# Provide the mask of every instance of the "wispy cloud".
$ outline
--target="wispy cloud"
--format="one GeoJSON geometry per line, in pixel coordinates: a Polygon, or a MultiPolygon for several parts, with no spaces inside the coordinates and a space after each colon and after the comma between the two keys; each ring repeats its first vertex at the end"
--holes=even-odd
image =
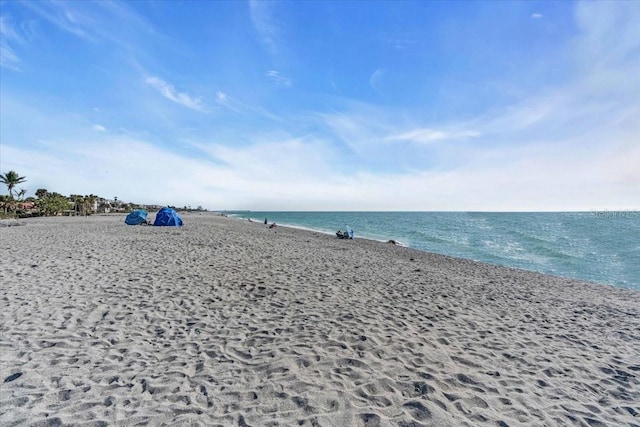
{"type": "Polygon", "coordinates": [[[262,117],[274,122],[281,122],[282,118],[274,114],[262,107],[253,105],[249,105],[222,91],[217,91],[216,93],[215,102],[220,106],[240,114],[251,115],[255,117],[262,117]]]}
{"type": "Polygon", "coordinates": [[[388,141],[407,141],[422,144],[428,144],[448,140],[457,140],[480,137],[480,132],[471,130],[453,131],[433,130],[435,129],[422,128],[424,129],[417,129],[389,136],[385,139],[388,141]]]}
{"type": "Polygon", "coordinates": [[[27,2],[24,4],[41,17],[58,28],[79,37],[89,41],[95,41],[98,39],[90,28],[96,24],[92,18],[74,7],[73,3],[69,4],[60,2],[27,2]]]}
{"type": "Polygon", "coordinates": [[[8,18],[4,16],[0,16],[0,34],[3,38],[12,39],[19,39],[19,38],[14,27],[11,23],[8,18]]]}
{"type": "Polygon", "coordinates": [[[95,124],[92,128],[94,131],[99,132],[106,132],[106,128],[104,126],[97,124],[95,124]]]}
{"type": "Polygon", "coordinates": [[[276,85],[283,86],[291,86],[292,82],[290,78],[284,76],[279,72],[275,70],[271,70],[267,71],[266,76],[270,78],[271,80],[275,82],[276,85]]]}
{"type": "Polygon", "coordinates": [[[362,159],[369,159],[379,154],[379,146],[384,135],[389,134],[391,130],[388,124],[389,114],[384,109],[359,103],[352,103],[339,112],[332,112],[319,115],[321,121],[320,125],[326,128],[329,135],[343,146],[345,151],[362,159]]]}
{"type": "Polygon", "coordinates": [[[244,113],[245,106],[241,103],[227,94],[219,90],[216,94],[216,103],[224,107],[236,112],[240,113],[244,113]]]}
{"type": "Polygon", "coordinates": [[[161,95],[170,100],[187,108],[202,112],[207,112],[208,109],[200,97],[193,97],[185,93],[177,91],[174,86],[159,78],[154,76],[147,76],[144,82],[159,91],[161,95]]]}
{"type": "Polygon", "coordinates": [[[16,30],[10,21],[5,16],[0,16],[0,66],[9,69],[16,71],[20,70],[19,65],[21,61],[10,45],[11,42],[22,42],[22,38],[17,34],[16,30]]]}
{"type": "Polygon", "coordinates": [[[258,40],[262,43],[269,53],[274,54],[278,53],[278,45],[277,41],[279,33],[278,27],[273,16],[274,2],[251,0],[249,3],[250,13],[251,19],[255,30],[258,36],[258,40]]]}
{"type": "Polygon", "coordinates": [[[601,72],[600,68],[624,65],[635,68],[636,73],[631,73],[627,76],[638,82],[640,81],[636,76],[638,70],[640,66],[640,25],[633,25],[640,21],[640,9],[637,2],[579,2],[576,6],[575,20],[581,34],[577,41],[577,49],[575,53],[584,61],[584,66],[589,66],[601,72]]]}
{"type": "Polygon", "coordinates": [[[20,71],[20,60],[11,48],[11,47],[5,44],[0,44],[0,66],[9,69],[16,71],[20,71]]]}
{"type": "Polygon", "coordinates": [[[269,182],[273,185],[277,183],[284,186],[288,183],[301,180],[312,181],[312,176],[325,176],[331,172],[331,160],[334,155],[324,142],[310,137],[293,138],[285,133],[278,136],[253,135],[256,141],[248,145],[238,147],[213,144],[202,145],[202,148],[217,160],[223,163],[255,185],[260,181],[269,182]]]}
{"type": "Polygon", "coordinates": [[[380,93],[380,90],[379,85],[381,84],[381,80],[386,71],[386,70],[379,68],[370,76],[369,81],[370,86],[377,92],[380,93]]]}
{"type": "MultiPolygon", "coordinates": [[[[397,130],[401,128],[387,111],[364,105],[349,105],[354,111],[331,116],[334,133],[322,137],[283,133],[272,136],[248,132],[243,140],[251,142],[239,144],[206,136],[199,136],[198,156],[191,150],[172,151],[154,145],[157,135],[127,135],[122,133],[93,131],[53,106],[24,104],[24,100],[4,97],[1,101],[10,118],[20,116],[29,117],[29,139],[40,142],[29,145],[3,144],[4,167],[18,170],[29,178],[29,189],[46,188],[67,194],[92,193],[135,202],[202,206],[221,209],[250,209],[297,210],[303,209],[354,210],[429,210],[513,210],[626,208],[638,193],[640,149],[635,138],[639,126],[622,131],[601,130],[573,140],[546,133],[549,141],[524,144],[516,140],[508,146],[490,146],[482,135],[472,144],[412,144],[418,149],[440,157],[449,149],[455,162],[438,161],[437,168],[418,163],[419,168],[382,170],[367,167],[367,158],[377,155],[388,161],[403,155],[394,147],[380,140],[380,135],[431,139],[443,137],[437,132],[452,135],[455,125],[437,130],[423,128],[411,131],[390,132],[392,125],[397,130]],[[145,176],[160,177],[169,169],[178,169],[185,172],[158,189],[126,182],[134,171],[145,176]],[[355,145],[360,151],[345,153],[344,148],[331,142],[337,135],[355,145]],[[605,141],[615,141],[614,145],[598,144],[605,141]]],[[[18,131],[2,134],[11,142],[11,135],[18,131]]],[[[230,100],[220,91],[220,100],[230,100]]],[[[510,131],[508,137],[519,137],[510,131]]]]}
{"type": "MultiPolygon", "coordinates": [[[[142,38],[156,37],[160,36],[149,22],[124,2],[89,2],[77,1],[73,2],[43,1],[30,1],[22,3],[38,16],[60,30],[71,34],[88,42],[95,43],[103,41],[110,42],[129,51],[135,51],[138,47],[136,42],[142,38]]],[[[167,38],[161,37],[165,43],[167,38]]]]}
{"type": "Polygon", "coordinates": [[[404,50],[409,48],[410,47],[415,46],[419,43],[416,39],[407,37],[405,38],[390,38],[385,41],[396,49],[399,50],[404,50]]]}
{"type": "Polygon", "coordinates": [[[532,13],[531,16],[532,19],[539,19],[543,17],[543,15],[539,13],[532,13]]]}
{"type": "Polygon", "coordinates": [[[203,145],[208,155],[197,157],[166,151],[142,139],[108,136],[81,144],[74,139],[48,144],[46,149],[3,146],[4,153],[10,161],[5,167],[15,168],[28,177],[33,188],[47,188],[64,193],[94,193],[105,196],[117,195],[121,200],[165,204],[189,204],[221,209],[257,208],[279,210],[321,209],[328,210],[430,210],[514,210],[536,210],[595,209],[616,207],[625,208],[637,193],[638,173],[632,160],[640,154],[636,145],[617,150],[602,149],[575,153],[571,147],[558,146],[538,153],[519,146],[507,152],[482,153],[475,163],[454,169],[395,173],[366,172],[357,167],[350,168],[335,162],[338,155],[325,141],[299,138],[266,139],[249,145],[227,146],[209,143],[203,145]],[[159,188],[126,180],[133,172],[150,177],[162,177],[168,169],[184,171],[159,188]],[[496,160],[503,163],[496,168],[496,160]],[[620,172],[621,162],[626,168],[620,172]]]}

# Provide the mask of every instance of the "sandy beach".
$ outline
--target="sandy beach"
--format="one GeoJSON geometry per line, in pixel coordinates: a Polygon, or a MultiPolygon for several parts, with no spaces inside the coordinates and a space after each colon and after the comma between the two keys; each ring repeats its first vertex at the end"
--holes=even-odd
{"type": "Polygon", "coordinates": [[[640,426],[640,292],[587,283],[426,253],[375,241],[343,240],[317,233],[204,214],[184,214],[185,227],[125,226],[124,215],[20,220],[21,226],[0,227],[0,426],[23,425],[324,426],[640,426]]]}

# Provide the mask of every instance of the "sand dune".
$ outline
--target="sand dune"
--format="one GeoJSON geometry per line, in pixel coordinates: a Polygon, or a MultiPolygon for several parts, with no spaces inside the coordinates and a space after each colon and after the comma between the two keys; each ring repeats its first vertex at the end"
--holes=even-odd
{"type": "Polygon", "coordinates": [[[379,426],[640,426],[640,293],[424,253],[387,244],[362,240],[346,241],[322,234],[278,227],[270,230],[263,225],[206,214],[186,215],[183,229],[124,225],[122,216],[28,219],[22,227],[0,227],[0,426],[35,425],[379,426]]]}

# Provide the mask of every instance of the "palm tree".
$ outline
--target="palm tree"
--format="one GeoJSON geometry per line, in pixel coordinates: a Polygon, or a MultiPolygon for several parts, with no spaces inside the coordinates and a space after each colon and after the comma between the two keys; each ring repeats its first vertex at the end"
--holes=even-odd
{"type": "Polygon", "coordinates": [[[36,190],[35,194],[37,198],[41,199],[45,197],[48,193],[48,190],[44,189],[41,188],[41,189],[36,190]]]}
{"type": "Polygon", "coordinates": [[[8,189],[10,198],[13,198],[13,190],[15,186],[22,183],[26,181],[26,177],[22,177],[16,172],[10,169],[10,171],[0,176],[0,182],[6,185],[8,189]]]}
{"type": "Polygon", "coordinates": [[[83,202],[84,204],[84,199],[82,195],[72,194],[67,198],[73,203],[73,209],[75,213],[75,215],[84,215],[83,208],[84,210],[83,202]]]}
{"type": "Polygon", "coordinates": [[[86,195],[84,196],[83,207],[85,215],[95,213],[95,211],[94,207],[98,198],[98,196],[91,194],[90,195],[86,195]]]}

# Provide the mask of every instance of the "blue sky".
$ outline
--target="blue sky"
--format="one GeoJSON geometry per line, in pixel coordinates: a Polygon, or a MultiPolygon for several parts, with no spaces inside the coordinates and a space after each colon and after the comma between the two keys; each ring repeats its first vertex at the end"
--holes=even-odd
{"type": "Polygon", "coordinates": [[[0,170],[15,170],[26,177],[27,196],[42,188],[66,194],[93,194],[144,203],[202,206],[211,209],[296,210],[574,210],[640,208],[640,10],[640,2],[498,1],[307,2],[173,1],[97,2],[0,1],[0,170]]]}

